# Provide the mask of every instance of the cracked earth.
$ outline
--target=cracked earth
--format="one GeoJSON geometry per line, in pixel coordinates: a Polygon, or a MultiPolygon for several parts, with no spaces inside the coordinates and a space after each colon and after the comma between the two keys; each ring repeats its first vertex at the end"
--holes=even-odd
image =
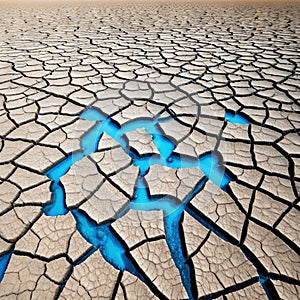
{"type": "Polygon", "coordinates": [[[178,3],[174,4],[106,4],[52,7],[0,7],[0,299],[281,299],[299,299],[300,289],[299,197],[300,189],[300,89],[299,5],[234,5],[178,3]]]}

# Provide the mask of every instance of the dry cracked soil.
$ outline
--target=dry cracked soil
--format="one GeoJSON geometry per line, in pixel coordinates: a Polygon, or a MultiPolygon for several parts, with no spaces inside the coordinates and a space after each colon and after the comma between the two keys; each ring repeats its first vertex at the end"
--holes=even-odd
{"type": "Polygon", "coordinates": [[[274,4],[150,3],[101,3],[53,5],[0,5],[0,299],[103,299],[299,299],[300,289],[299,195],[300,191],[300,46],[300,5],[274,4]]]}

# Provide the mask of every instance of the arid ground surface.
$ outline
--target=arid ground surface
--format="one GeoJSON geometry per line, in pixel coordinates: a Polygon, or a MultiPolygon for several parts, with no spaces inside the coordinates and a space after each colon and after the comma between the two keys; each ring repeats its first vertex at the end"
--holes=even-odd
{"type": "Polygon", "coordinates": [[[300,6],[271,4],[211,4],[197,3],[99,4],[36,6],[1,5],[0,10],[0,254],[0,299],[300,299],[300,240],[299,235],[300,151],[300,68],[300,6]]]}

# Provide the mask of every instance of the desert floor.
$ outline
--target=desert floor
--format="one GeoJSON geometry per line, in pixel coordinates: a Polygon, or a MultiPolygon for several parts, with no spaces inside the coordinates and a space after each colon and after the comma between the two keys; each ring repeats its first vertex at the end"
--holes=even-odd
{"type": "Polygon", "coordinates": [[[0,299],[299,299],[300,271],[299,203],[300,185],[300,44],[300,5],[272,3],[214,3],[188,2],[108,3],[78,2],[46,3],[1,1],[0,9],[0,299]]]}

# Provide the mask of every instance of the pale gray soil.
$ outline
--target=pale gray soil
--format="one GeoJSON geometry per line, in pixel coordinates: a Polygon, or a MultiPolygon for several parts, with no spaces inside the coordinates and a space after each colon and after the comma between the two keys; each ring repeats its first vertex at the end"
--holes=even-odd
{"type": "MultiPolygon", "coordinates": [[[[299,203],[300,183],[300,89],[300,55],[299,36],[300,5],[269,5],[166,4],[109,4],[51,7],[0,7],[0,250],[3,270],[5,255],[11,256],[0,286],[0,299],[185,299],[299,299],[300,271],[299,203]],[[53,200],[52,181],[44,174],[49,168],[81,148],[80,139],[95,123],[78,117],[88,107],[97,107],[121,128],[131,120],[161,118],[167,120],[159,125],[164,135],[177,144],[172,153],[196,158],[210,151],[216,151],[222,156],[226,170],[233,180],[223,190],[210,180],[192,198],[177,223],[179,240],[168,239],[168,229],[162,211],[140,211],[132,210],[112,221],[121,208],[134,202],[139,169],[117,141],[105,130],[95,153],[78,160],[61,179],[65,195],[66,214],[46,216],[43,209],[53,200]],[[134,261],[152,284],[144,283],[127,268],[118,267],[98,250],[86,256],[93,248],[103,250],[108,244],[95,245],[81,233],[73,213],[77,208],[100,226],[107,220],[112,222],[109,228],[124,247],[127,259],[134,261]],[[226,112],[236,113],[248,120],[249,124],[235,124],[224,117],[226,112]],[[171,241],[184,259],[182,267],[176,264],[171,241]],[[182,276],[185,264],[189,266],[190,289],[185,285],[182,276]]],[[[151,196],[162,195],[178,204],[185,200],[204,175],[198,167],[172,168],[166,164],[152,164],[144,178],[151,196]]],[[[130,147],[141,156],[151,153],[161,154],[149,133],[143,128],[124,133],[130,147]]],[[[98,237],[102,243],[107,236],[98,237]]]]}

